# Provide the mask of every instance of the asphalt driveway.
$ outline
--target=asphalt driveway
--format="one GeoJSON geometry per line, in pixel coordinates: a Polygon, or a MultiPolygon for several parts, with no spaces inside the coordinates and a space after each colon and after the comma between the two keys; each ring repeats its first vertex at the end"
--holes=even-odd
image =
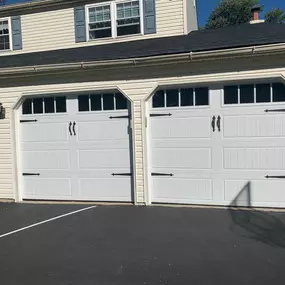
{"type": "Polygon", "coordinates": [[[266,284],[283,285],[285,281],[285,213],[212,209],[156,207],[112,206],[100,206],[77,212],[90,206],[88,205],[56,205],[0,204],[0,282],[4,285],[85,285],[89,284],[108,285],[167,284],[179,285],[190,284],[211,284],[224,285],[266,284]]]}

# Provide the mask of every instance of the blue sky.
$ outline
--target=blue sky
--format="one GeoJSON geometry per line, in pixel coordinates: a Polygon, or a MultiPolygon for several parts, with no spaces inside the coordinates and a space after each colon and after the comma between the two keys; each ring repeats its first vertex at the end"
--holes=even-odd
{"type": "MultiPolygon", "coordinates": [[[[211,12],[217,5],[220,1],[221,0],[197,0],[198,6],[198,13],[199,25],[204,25],[208,17],[211,12]]],[[[274,8],[280,8],[285,10],[285,0],[261,0],[260,2],[264,7],[264,12],[266,12],[274,8]]]]}
{"type": "MultiPolygon", "coordinates": [[[[198,9],[199,25],[204,25],[208,17],[211,12],[216,6],[220,1],[221,0],[197,0],[198,4],[198,9]]],[[[261,0],[261,4],[264,5],[265,11],[266,12],[274,8],[280,8],[285,10],[285,1],[283,0],[261,0]]],[[[6,4],[10,4],[20,2],[25,2],[28,0],[7,0],[6,4]]]]}

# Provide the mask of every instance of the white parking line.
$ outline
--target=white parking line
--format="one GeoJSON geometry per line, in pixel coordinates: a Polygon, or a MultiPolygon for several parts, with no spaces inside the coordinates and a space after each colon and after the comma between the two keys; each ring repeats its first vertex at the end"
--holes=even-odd
{"type": "Polygon", "coordinates": [[[61,218],[75,214],[80,212],[89,210],[90,209],[98,207],[96,206],[93,206],[89,207],[81,209],[71,212],[58,216],[55,217],[50,219],[27,226],[13,231],[0,235],[0,239],[1,238],[14,234],[18,232],[23,231],[30,228],[35,227],[39,225],[47,223],[61,218]]]}

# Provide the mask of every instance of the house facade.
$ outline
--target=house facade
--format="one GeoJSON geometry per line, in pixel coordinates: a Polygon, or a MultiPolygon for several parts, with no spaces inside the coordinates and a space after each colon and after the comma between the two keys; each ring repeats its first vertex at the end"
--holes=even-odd
{"type": "Polygon", "coordinates": [[[285,29],[282,25],[252,24],[214,30],[198,31],[195,0],[142,0],[118,1],[46,0],[1,7],[0,12],[0,50],[0,101],[2,105],[0,125],[0,199],[27,200],[50,200],[132,202],[139,205],[159,203],[260,207],[285,207],[284,185],[285,99],[284,77],[285,73],[285,29]]]}

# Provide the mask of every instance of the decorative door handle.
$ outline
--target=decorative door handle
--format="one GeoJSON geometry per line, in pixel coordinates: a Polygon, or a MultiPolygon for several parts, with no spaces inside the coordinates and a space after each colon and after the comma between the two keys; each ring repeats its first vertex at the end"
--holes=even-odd
{"type": "Polygon", "coordinates": [[[221,130],[221,118],[220,114],[217,118],[217,126],[219,133],[221,130]]]}
{"type": "Polygon", "coordinates": [[[72,127],[72,122],[70,120],[69,125],[69,132],[70,136],[72,136],[71,125],[72,127]]]}
{"type": "Polygon", "coordinates": [[[76,136],[75,125],[76,127],[76,122],[74,120],[73,125],[73,130],[74,136],[76,136]]]}
{"type": "Polygon", "coordinates": [[[215,132],[216,118],[214,115],[212,118],[211,126],[212,125],[213,132],[215,132]]]}

